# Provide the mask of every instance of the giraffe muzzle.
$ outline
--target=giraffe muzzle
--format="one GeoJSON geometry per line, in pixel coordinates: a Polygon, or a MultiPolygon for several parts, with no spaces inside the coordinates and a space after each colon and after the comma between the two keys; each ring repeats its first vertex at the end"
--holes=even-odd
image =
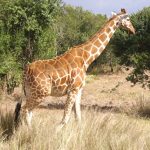
{"type": "Polygon", "coordinates": [[[130,33],[135,34],[136,32],[134,27],[132,25],[130,28],[130,33]]]}

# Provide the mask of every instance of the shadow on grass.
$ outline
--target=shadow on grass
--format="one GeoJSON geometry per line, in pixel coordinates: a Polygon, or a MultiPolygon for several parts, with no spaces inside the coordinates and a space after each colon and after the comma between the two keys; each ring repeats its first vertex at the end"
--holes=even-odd
{"type": "MultiPolygon", "coordinates": [[[[93,110],[99,112],[105,112],[109,111],[117,113],[121,112],[119,107],[115,106],[110,106],[112,105],[106,106],[101,106],[97,104],[89,105],[87,105],[81,104],[81,109],[84,110],[93,110]]],[[[52,109],[64,109],[65,104],[63,103],[48,103],[48,105],[47,106],[41,105],[37,108],[41,108],[54,110],[52,109]]]]}
{"type": "MultiPolygon", "coordinates": [[[[133,102],[131,105],[131,106],[126,107],[122,105],[123,106],[117,106],[113,105],[103,106],[96,104],[91,105],[87,105],[81,104],[81,109],[84,110],[93,110],[97,112],[102,112],[106,113],[104,112],[120,113],[124,113],[130,116],[132,116],[144,118],[150,118],[150,101],[143,99],[142,100],[138,100],[133,102]]],[[[48,104],[44,106],[45,105],[41,105],[37,108],[50,109],[52,110],[57,109],[64,109],[64,105],[66,104],[62,103],[56,103],[52,102],[54,103],[48,103],[48,104]]]]}

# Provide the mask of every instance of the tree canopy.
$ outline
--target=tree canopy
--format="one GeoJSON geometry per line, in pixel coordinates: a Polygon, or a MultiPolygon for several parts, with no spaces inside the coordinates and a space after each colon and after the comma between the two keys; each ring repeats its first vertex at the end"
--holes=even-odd
{"type": "Polygon", "coordinates": [[[128,33],[124,31],[118,31],[114,38],[112,43],[114,46],[114,51],[115,55],[119,57],[121,65],[123,64],[127,66],[131,66],[135,68],[128,78],[128,80],[129,80],[135,84],[135,83],[139,82],[143,84],[143,86],[146,85],[150,86],[150,82],[148,74],[147,75],[146,71],[150,70],[150,25],[150,7],[147,7],[137,13],[132,15],[131,17],[131,21],[132,21],[134,26],[136,30],[136,34],[134,35],[128,35],[128,33]]]}

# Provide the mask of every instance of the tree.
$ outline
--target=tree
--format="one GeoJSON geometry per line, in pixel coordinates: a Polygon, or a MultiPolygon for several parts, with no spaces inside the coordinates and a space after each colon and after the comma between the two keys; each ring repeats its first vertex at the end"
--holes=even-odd
{"type": "Polygon", "coordinates": [[[57,43],[58,54],[62,54],[63,53],[71,47],[82,43],[89,39],[90,37],[91,36],[96,33],[106,20],[106,17],[102,15],[98,14],[97,15],[90,12],[82,9],[82,7],[73,7],[69,5],[65,5],[63,9],[63,10],[58,18],[56,26],[57,35],[57,39],[56,43],[57,43]]]}
{"type": "Polygon", "coordinates": [[[148,85],[150,88],[150,82],[149,75],[145,72],[148,70],[150,70],[150,41],[150,7],[147,7],[140,11],[136,14],[131,15],[131,19],[136,30],[136,33],[137,34],[128,36],[128,34],[127,33],[120,30],[116,35],[113,41],[114,48],[114,52],[120,59],[121,64],[124,64],[128,66],[133,66],[134,68],[133,72],[130,75],[127,79],[134,83],[134,84],[138,82],[142,83],[144,87],[146,85],[148,85]]]}
{"type": "Polygon", "coordinates": [[[60,5],[61,5],[61,1],[57,0],[7,0],[3,1],[0,1],[0,55],[0,74],[3,74],[8,77],[7,80],[7,85],[10,85],[10,83],[18,82],[19,79],[20,81],[21,72],[24,66],[27,62],[31,62],[34,58],[35,60],[40,53],[41,55],[39,48],[44,47],[41,38],[47,31],[49,31],[51,43],[46,45],[47,47],[43,53],[46,53],[48,48],[52,47],[54,42],[53,41],[57,38],[53,35],[56,35],[55,32],[49,29],[50,26],[53,26],[55,19],[59,11],[60,5]]]}

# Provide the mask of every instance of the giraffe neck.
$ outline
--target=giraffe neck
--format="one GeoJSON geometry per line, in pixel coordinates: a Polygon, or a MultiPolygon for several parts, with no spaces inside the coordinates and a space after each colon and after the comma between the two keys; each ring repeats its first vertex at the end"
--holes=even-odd
{"type": "Polygon", "coordinates": [[[81,46],[84,52],[83,56],[84,60],[85,68],[87,69],[92,62],[102,53],[109,42],[111,38],[115,32],[116,30],[119,26],[119,19],[115,17],[115,18],[110,19],[106,24],[103,29],[96,33],[91,39],[81,46]]]}

